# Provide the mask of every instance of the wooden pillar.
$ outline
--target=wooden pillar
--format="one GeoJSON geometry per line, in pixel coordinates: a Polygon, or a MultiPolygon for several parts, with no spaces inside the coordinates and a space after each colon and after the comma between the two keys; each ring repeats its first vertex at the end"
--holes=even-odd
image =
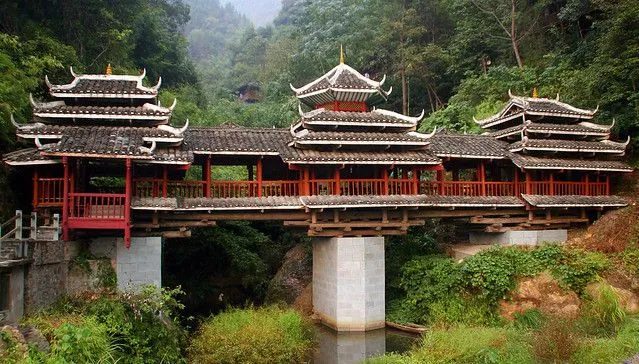
{"type": "Polygon", "coordinates": [[[206,198],[210,198],[211,194],[211,156],[207,154],[203,168],[204,168],[204,178],[205,184],[204,197],[206,198]]]}
{"type": "Polygon", "coordinates": [[[162,187],[162,196],[163,198],[167,198],[168,196],[168,166],[164,165],[163,168],[162,187]]]}
{"type": "Polygon", "coordinates": [[[479,171],[481,186],[481,190],[480,192],[482,196],[486,196],[486,180],[485,167],[485,163],[482,159],[479,163],[479,171]]]}
{"type": "Polygon", "coordinates": [[[516,197],[519,197],[520,195],[520,180],[519,182],[520,176],[519,169],[515,168],[514,171],[514,193],[516,197]]]}
{"type": "Polygon", "coordinates": [[[311,194],[309,183],[309,168],[308,166],[304,166],[302,170],[300,172],[301,178],[301,182],[300,191],[302,196],[307,196],[311,194]]]}
{"type": "Polygon", "coordinates": [[[333,192],[334,195],[340,195],[341,193],[341,183],[340,168],[341,167],[337,166],[335,168],[333,177],[335,186],[333,192]]]}
{"type": "Polygon", "coordinates": [[[263,169],[263,162],[262,158],[258,158],[256,165],[257,189],[257,195],[258,197],[262,197],[262,189],[263,169]]]}
{"type": "Polygon", "coordinates": [[[383,195],[389,195],[389,170],[386,168],[382,168],[382,177],[384,182],[383,183],[383,195]]]}
{"type": "Polygon", "coordinates": [[[532,194],[532,184],[530,171],[526,171],[526,194],[532,194]]]}
{"type": "Polygon", "coordinates": [[[32,200],[33,209],[36,210],[38,205],[39,196],[38,195],[39,191],[38,190],[38,179],[39,181],[37,166],[34,170],[33,177],[33,202],[32,200]]]}
{"type": "Polygon", "coordinates": [[[444,186],[445,180],[445,170],[441,169],[439,170],[437,170],[437,178],[439,186],[438,185],[440,195],[445,195],[445,190],[444,186]]]}
{"type": "Polygon", "coordinates": [[[556,195],[555,194],[555,188],[554,173],[550,172],[549,175],[549,194],[552,196],[556,195]]]}
{"type": "Polygon", "coordinates": [[[62,160],[64,172],[63,176],[63,200],[62,223],[62,229],[63,233],[62,240],[67,242],[69,239],[69,221],[68,223],[70,209],[69,202],[69,197],[68,193],[69,189],[69,172],[68,157],[64,156],[62,160]]]}
{"type": "Polygon", "coordinates": [[[417,167],[413,167],[413,179],[412,194],[416,195],[419,194],[419,186],[420,172],[417,167]]]}
{"type": "Polygon", "coordinates": [[[588,196],[590,195],[590,190],[589,175],[587,174],[586,173],[584,183],[584,188],[585,192],[584,194],[588,196]]]}
{"type": "Polygon", "coordinates": [[[124,237],[125,245],[127,249],[130,248],[131,238],[131,208],[132,186],[132,163],[131,159],[126,158],[126,163],[125,192],[124,220],[125,218],[124,237]]]}
{"type": "Polygon", "coordinates": [[[605,189],[605,195],[608,196],[610,195],[610,177],[611,176],[607,175],[605,177],[605,184],[606,182],[605,189]]]}

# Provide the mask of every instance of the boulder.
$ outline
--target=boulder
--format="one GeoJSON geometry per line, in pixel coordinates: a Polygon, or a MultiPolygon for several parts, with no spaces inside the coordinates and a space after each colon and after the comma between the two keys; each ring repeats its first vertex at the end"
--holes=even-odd
{"type": "Polygon", "coordinates": [[[307,245],[302,244],[298,244],[286,253],[282,265],[269,284],[266,299],[266,303],[278,303],[295,304],[296,301],[308,287],[312,280],[312,259],[307,245]]]}
{"type": "Polygon", "coordinates": [[[581,303],[578,296],[575,292],[561,288],[558,282],[547,273],[543,273],[534,277],[526,278],[519,281],[518,287],[512,294],[511,299],[500,302],[500,315],[510,320],[514,318],[514,313],[522,313],[531,309],[537,309],[546,314],[550,314],[568,318],[576,318],[579,314],[581,307],[581,303]]]}

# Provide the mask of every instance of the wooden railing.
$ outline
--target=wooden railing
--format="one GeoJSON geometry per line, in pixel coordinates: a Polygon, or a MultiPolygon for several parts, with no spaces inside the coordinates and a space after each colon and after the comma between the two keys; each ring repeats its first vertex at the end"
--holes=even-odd
{"type": "Polygon", "coordinates": [[[84,193],[69,193],[70,203],[69,219],[82,220],[90,220],[94,219],[101,220],[125,220],[125,204],[126,194],[106,194],[84,193]]]}
{"type": "MultiPolygon", "coordinates": [[[[609,194],[607,182],[566,182],[562,181],[506,182],[456,181],[419,181],[411,179],[313,179],[306,182],[289,180],[271,181],[211,181],[208,197],[216,198],[262,197],[312,195],[336,195],[349,196],[372,195],[416,195],[487,196],[517,196],[524,193],[543,195],[587,195],[596,196],[609,194]]],[[[169,197],[196,198],[207,197],[207,183],[203,181],[167,181],[165,185],[162,179],[135,179],[134,184],[134,192],[136,197],[169,197]]]]}
{"type": "Polygon", "coordinates": [[[63,194],[64,178],[38,178],[35,183],[34,188],[34,207],[59,207],[63,206],[63,194]]]}

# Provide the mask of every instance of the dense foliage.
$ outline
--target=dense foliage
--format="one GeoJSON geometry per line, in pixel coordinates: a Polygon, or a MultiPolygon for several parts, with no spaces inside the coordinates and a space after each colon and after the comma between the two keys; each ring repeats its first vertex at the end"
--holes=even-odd
{"type": "Polygon", "coordinates": [[[496,307],[499,301],[507,297],[510,292],[515,289],[518,278],[535,275],[548,270],[564,287],[583,294],[586,285],[595,281],[599,275],[610,265],[609,258],[602,254],[584,251],[573,248],[565,248],[558,245],[546,245],[530,250],[525,250],[518,247],[495,247],[467,258],[460,265],[449,258],[437,255],[416,256],[402,266],[399,286],[405,293],[391,298],[389,318],[401,321],[411,321],[417,323],[450,323],[489,324],[497,319],[496,307]]]}
{"type": "Polygon", "coordinates": [[[186,333],[179,324],[177,318],[183,307],[176,298],[182,293],[178,290],[159,290],[154,287],[146,287],[143,291],[135,293],[98,293],[61,301],[53,308],[28,319],[25,323],[41,331],[49,346],[48,350],[42,351],[34,347],[19,347],[20,343],[8,335],[8,331],[2,331],[0,346],[0,356],[12,363],[127,363],[135,364],[154,363],[185,363],[183,352],[186,341],[186,333]]]}
{"type": "Polygon", "coordinates": [[[313,340],[312,326],[293,310],[274,307],[266,307],[257,309],[232,310],[219,314],[203,324],[192,340],[188,350],[190,361],[194,363],[300,363],[308,360],[313,340]]]}

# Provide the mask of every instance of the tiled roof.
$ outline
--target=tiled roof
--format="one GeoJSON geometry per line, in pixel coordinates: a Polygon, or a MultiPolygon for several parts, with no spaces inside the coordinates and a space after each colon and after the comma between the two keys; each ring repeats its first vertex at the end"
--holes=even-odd
{"type": "Polygon", "coordinates": [[[319,126],[343,126],[374,127],[378,128],[383,127],[388,127],[411,128],[416,126],[421,117],[408,117],[394,112],[381,109],[376,109],[369,112],[358,112],[336,111],[328,110],[321,108],[302,114],[301,122],[307,127],[313,129],[319,126]]]}
{"type": "MultiPolygon", "coordinates": [[[[533,123],[525,125],[525,129],[530,133],[551,134],[560,134],[583,135],[608,136],[610,133],[610,129],[602,124],[600,127],[590,123],[568,124],[533,123]]],[[[518,125],[486,134],[487,135],[496,138],[501,138],[510,135],[519,135],[524,129],[524,124],[518,125]]]]}
{"type": "Polygon", "coordinates": [[[340,64],[316,80],[296,90],[297,95],[301,96],[325,89],[329,88],[340,89],[369,90],[377,90],[381,91],[381,83],[370,79],[362,75],[350,66],[344,64],[340,64]]]}
{"type": "Polygon", "coordinates": [[[4,162],[10,165],[26,165],[49,164],[56,164],[61,162],[61,160],[49,157],[42,156],[39,150],[35,148],[28,148],[15,151],[8,153],[2,156],[4,162]]]}
{"type": "Polygon", "coordinates": [[[543,158],[511,153],[509,157],[513,162],[517,166],[524,169],[553,169],[578,170],[601,171],[610,171],[629,172],[634,169],[626,163],[621,161],[594,160],[582,159],[543,158]]]}
{"type": "Polygon", "coordinates": [[[427,151],[401,151],[394,152],[386,151],[368,151],[364,152],[356,151],[320,151],[300,149],[293,147],[289,147],[280,149],[280,155],[285,163],[333,164],[345,163],[350,164],[439,164],[440,160],[427,151]]]}
{"type": "Polygon", "coordinates": [[[302,136],[295,138],[296,141],[326,141],[349,142],[371,143],[376,142],[406,142],[411,144],[424,145],[428,145],[428,139],[419,137],[408,133],[399,133],[365,132],[328,132],[310,131],[310,132],[302,136]]]}
{"type": "Polygon", "coordinates": [[[175,138],[174,134],[168,131],[159,128],[151,127],[134,127],[112,126],[75,126],[53,125],[47,125],[39,123],[34,124],[24,124],[18,129],[16,133],[19,137],[26,138],[32,138],[36,136],[54,136],[57,138],[64,136],[71,136],[80,133],[84,133],[91,134],[95,132],[101,135],[107,134],[113,132],[122,132],[129,129],[133,133],[138,134],[144,137],[153,138],[175,138]]]}
{"type": "Polygon", "coordinates": [[[624,198],[617,196],[585,196],[577,195],[559,196],[537,195],[530,195],[522,194],[522,198],[527,202],[533,206],[542,208],[563,207],[624,207],[628,205],[628,203],[624,198]]]}
{"type": "Polygon", "coordinates": [[[601,152],[624,153],[627,145],[624,143],[618,143],[607,140],[598,142],[566,140],[556,140],[536,139],[524,138],[524,140],[513,143],[508,146],[508,149],[512,152],[523,150],[542,150],[566,152],[601,152]]]}
{"type": "Polygon", "coordinates": [[[290,142],[292,138],[289,130],[285,129],[253,128],[227,126],[222,127],[202,128],[191,128],[185,132],[185,147],[197,154],[221,153],[239,153],[277,154],[280,148],[290,142]]]}
{"type": "Polygon", "coordinates": [[[133,198],[132,203],[132,209],[147,210],[249,210],[274,208],[281,209],[302,209],[303,205],[298,197],[248,197],[244,198],[218,198],[214,199],[200,198],[133,198]]]}
{"type": "Polygon", "coordinates": [[[454,134],[449,132],[441,131],[430,138],[428,149],[434,154],[440,157],[467,158],[480,158],[501,159],[506,157],[507,153],[507,143],[497,140],[493,137],[478,135],[468,135],[454,134]]]}
{"type": "Polygon", "coordinates": [[[139,89],[137,86],[137,82],[133,81],[109,80],[88,80],[82,79],[77,82],[74,88],[64,89],[55,86],[51,90],[54,92],[68,93],[103,94],[143,94],[154,95],[153,91],[139,89]]]}
{"type": "Polygon", "coordinates": [[[186,150],[182,147],[157,148],[153,153],[153,162],[163,164],[191,164],[194,160],[194,155],[192,151],[186,150]]]}
{"type": "Polygon", "coordinates": [[[315,208],[346,207],[353,206],[374,207],[403,206],[428,207],[520,207],[525,205],[517,197],[457,196],[441,196],[419,195],[392,195],[390,196],[304,196],[300,198],[306,207],[315,208]]]}
{"type": "Polygon", "coordinates": [[[522,116],[522,113],[532,115],[562,116],[583,119],[592,119],[597,110],[591,110],[581,109],[562,102],[556,99],[521,97],[509,93],[510,99],[508,103],[498,114],[482,120],[476,120],[477,124],[485,128],[492,127],[518,116],[522,116]]]}
{"type": "Polygon", "coordinates": [[[123,106],[73,106],[63,105],[47,106],[46,105],[35,107],[33,110],[34,115],[42,117],[48,117],[57,118],[61,117],[70,118],[94,118],[98,117],[102,119],[118,118],[119,119],[140,118],[158,120],[168,120],[171,114],[170,109],[147,105],[139,107],[123,106]]]}
{"type": "Polygon", "coordinates": [[[144,137],[174,137],[170,133],[154,128],[120,127],[87,126],[83,127],[58,127],[54,126],[49,128],[59,128],[61,131],[61,137],[59,142],[44,145],[41,151],[46,155],[56,155],[79,156],[102,158],[122,158],[153,159],[153,155],[142,148],[149,148],[150,144],[144,141],[144,137]]]}

